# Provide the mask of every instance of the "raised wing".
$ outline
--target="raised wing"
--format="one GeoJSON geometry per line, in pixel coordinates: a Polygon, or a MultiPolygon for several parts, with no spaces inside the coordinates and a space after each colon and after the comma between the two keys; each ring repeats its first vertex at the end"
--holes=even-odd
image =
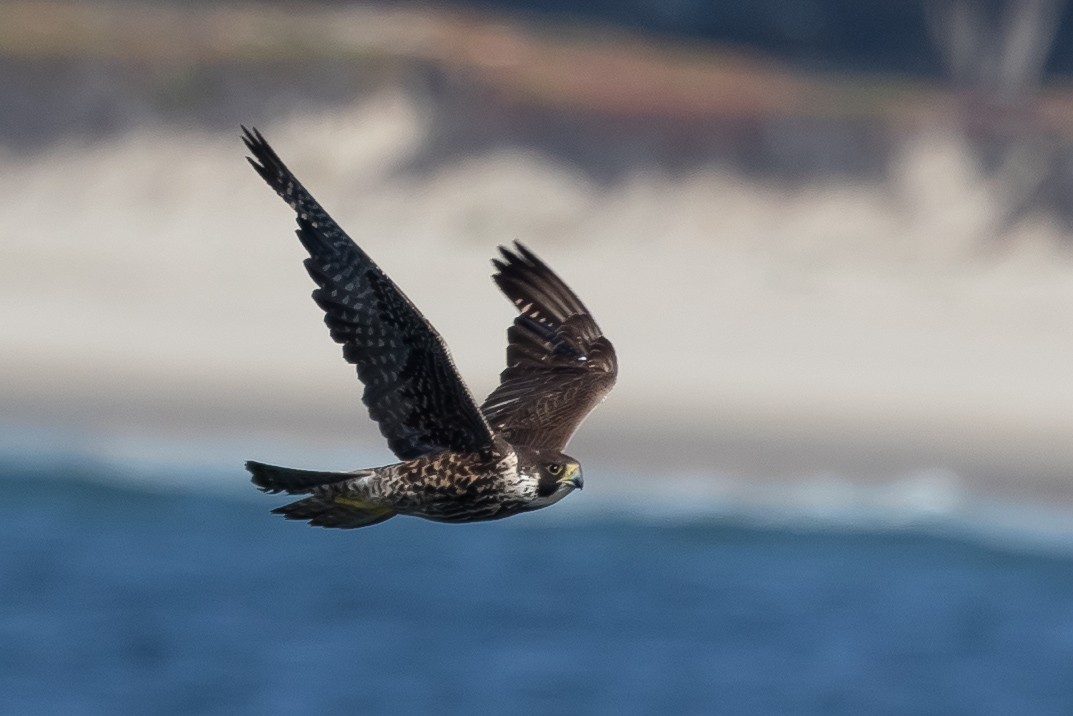
{"type": "Polygon", "coordinates": [[[363,401],[395,454],[402,460],[445,450],[467,452],[489,447],[493,441],[491,430],[457,372],[444,341],[410,301],[361,248],[357,246],[296,179],[256,129],[243,129],[243,140],[255,159],[248,159],[255,170],[297,213],[298,237],[311,256],[303,263],[318,287],[311,296],[323,310],[332,338],[343,346],[344,359],[356,366],[359,378],[365,386],[363,401]]]}
{"type": "Polygon", "coordinates": [[[582,421],[613,387],[617,373],[617,359],[613,346],[604,336],[588,311],[571,289],[533,253],[515,241],[515,252],[500,246],[502,259],[492,260],[498,272],[492,278],[521,313],[508,330],[507,367],[501,374],[499,386],[488,396],[481,409],[489,423],[511,443],[561,451],[582,421]]]}

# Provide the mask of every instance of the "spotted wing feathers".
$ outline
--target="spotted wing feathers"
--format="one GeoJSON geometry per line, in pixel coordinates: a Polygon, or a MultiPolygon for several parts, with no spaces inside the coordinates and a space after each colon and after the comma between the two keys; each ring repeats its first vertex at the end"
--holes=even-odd
{"type": "Polygon", "coordinates": [[[325,321],[334,340],[342,345],[344,358],[355,366],[364,388],[363,401],[393,451],[401,460],[445,450],[470,451],[486,448],[493,440],[490,429],[456,370],[445,343],[420,312],[360,247],[345,233],[293,175],[257,130],[244,129],[244,142],[254,157],[248,160],[255,170],[297,213],[298,238],[311,256],[303,263],[318,287],[311,295],[325,313],[325,321]]]}
{"type": "Polygon", "coordinates": [[[511,443],[541,448],[563,449],[581,422],[614,385],[617,373],[617,359],[613,347],[574,292],[545,264],[524,246],[516,242],[513,250],[500,246],[501,258],[492,261],[497,270],[493,279],[520,312],[508,331],[507,368],[501,373],[499,385],[484,402],[482,410],[489,423],[511,443]]]}

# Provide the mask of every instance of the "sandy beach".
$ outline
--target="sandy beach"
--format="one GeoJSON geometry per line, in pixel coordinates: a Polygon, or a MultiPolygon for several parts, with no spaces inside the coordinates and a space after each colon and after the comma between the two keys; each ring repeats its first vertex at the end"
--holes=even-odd
{"type": "MultiPolygon", "coordinates": [[[[889,177],[882,182],[816,181],[798,187],[767,183],[715,164],[681,177],[640,170],[611,186],[539,153],[506,148],[443,162],[427,171],[408,170],[436,121],[404,91],[382,91],[350,106],[280,119],[252,117],[294,171],[439,328],[475,395],[489,391],[502,367],[504,331],[512,312],[488,278],[495,245],[517,239],[534,248],[577,289],[619,348],[621,383],[575,439],[574,451],[600,463],[669,472],[714,470],[759,480],[789,480],[832,471],[853,480],[886,480],[922,469],[949,469],[971,489],[994,494],[1073,501],[1073,321],[1073,262],[1066,229],[1044,215],[1021,221],[997,244],[980,240],[1003,198],[978,172],[956,134],[935,132],[901,146],[889,177]]],[[[362,416],[356,379],[329,339],[311,300],[289,211],[246,166],[237,132],[144,127],[102,142],[63,141],[32,155],[1,157],[0,250],[0,404],[7,424],[63,425],[73,429],[285,435],[296,440],[377,442],[376,428],[362,416]]]]}

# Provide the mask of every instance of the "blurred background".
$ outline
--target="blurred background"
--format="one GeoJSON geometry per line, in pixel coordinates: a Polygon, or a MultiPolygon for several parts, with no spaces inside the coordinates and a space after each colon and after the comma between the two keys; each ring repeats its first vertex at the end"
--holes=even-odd
{"type": "Polygon", "coordinates": [[[0,497],[0,711],[14,713],[518,712],[523,713],[1072,713],[1073,695],[1073,11],[1061,0],[757,0],[751,3],[496,1],[406,3],[8,0],[0,8],[0,497]],[[321,322],[288,209],[246,165],[238,124],[258,127],[307,187],[437,326],[478,398],[496,385],[512,310],[489,279],[495,246],[520,239],[575,287],[619,350],[620,383],[569,446],[586,467],[586,490],[549,510],[490,525],[446,527],[404,518],[352,534],[287,524],[267,512],[280,501],[256,493],[241,467],[245,458],[318,469],[349,469],[393,460],[360,403],[360,386],[321,322]]]}

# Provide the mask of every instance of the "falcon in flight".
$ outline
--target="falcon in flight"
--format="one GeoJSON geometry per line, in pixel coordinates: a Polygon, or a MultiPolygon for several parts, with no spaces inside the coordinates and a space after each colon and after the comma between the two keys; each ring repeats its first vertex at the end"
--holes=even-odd
{"type": "Polygon", "coordinates": [[[253,483],[265,492],[308,496],[273,510],[287,518],[325,527],[354,528],[375,524],[401,514],[445,522],[469,522],[498,519],[548,506],[583,486],[580,464],[562,451],[582,420],[608,393],[616,381],[617,358],[613,347],[574,292],[532,252],[517,242],[512,249],[501,247],[492,278],[520,313],[508,329],[507,366],[494,390],[479,407],[455,368],[444,340],[398,287],[337,224],[297,180],[257,130],[243,128],[245,144],[253,156],[247,159],[256,171],[297,214],[298,237],[310,256],[303,264],[317,286],[311,296],[325,313],[325,323],[364,386],[363,402],[400,462],[348,472],[306,471],[247,461],[253,483]]]}

